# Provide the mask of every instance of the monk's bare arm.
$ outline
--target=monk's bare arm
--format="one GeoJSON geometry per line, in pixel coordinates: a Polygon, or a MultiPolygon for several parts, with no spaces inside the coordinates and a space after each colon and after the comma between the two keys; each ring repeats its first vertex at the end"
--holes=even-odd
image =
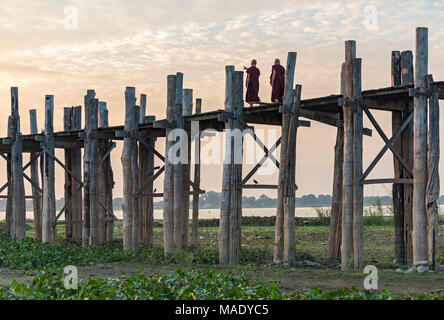
{"type": "Polygon", "coordinates": [[[250,75],[248,72],[246,80],[246,87],[248,88],[250,80],[250,75]]]}

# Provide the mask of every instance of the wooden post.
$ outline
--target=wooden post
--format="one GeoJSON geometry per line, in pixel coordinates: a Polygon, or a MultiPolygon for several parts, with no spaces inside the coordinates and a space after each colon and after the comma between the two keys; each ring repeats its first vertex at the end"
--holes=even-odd
{"type": "MultiPolygon", "coordinates": [[[[341,255],[341,265],[343,270],[351,267],[350,260],[352,258],[353,248],[353,169],[353,139],[354,141],[353,127],[354,123],[353,118],[353,111],[350,107],[344,106],[343,109],[344,118],[343,122],[344,128],[344,151],[343,174],[343,188],[342,197],[343,195],[342,226],[341,255]]],[[[345,41],[345,85],[344,98],[349,99],[353,99],[353,63],[356,56],[356,45],[355,41],[345,41]]]]}
{"type": "Polygon", "coordinates": [[[284,251],[283,258],[289,265],[293,265],[296,259],[295,254],[295,194],[296,176],[295,178],[296,170],[296,153],[297,155],[296,146],[297,130],[299,119],[299,113],[301,97],[301,93],[302,85],[296,85],[294,92],[294,110],[291,116],[289,132],[287,155],[287,169],[288,176],[286,184],[285,214],[284,229],[284,251]]]}
{"type": "MultiPolygon", "coordinates": [[[[183,186],[183,169],[181,161],[175,161],[178,162],[174,164],[174,244],[176,249],[183,249],[183,216],[182,212],[183,186]]],[[[184,129],[183,108],[183,100],[182,96],[183,84],[183,73],[177,73],[175,101],[176,103],[176,129],[184,129]]]]}
{"type": "MultiPolygon", "coordinates": [[[[65,233],[66,239],[72,239],[73,226],[72,211],[72,202],[69,202],[73,195],[73,187],[72,183],[73,179],[67,171],[65,171],[65,186],[64,199],[66,207],[65,210],[65,233]]],[[[64,131],[68,132],[72,130],[71,126],[72,122],[72,113],[73,109],[69,107],[64,107],[64,131]]],[[[65,167],[72,172],[72,162],[71,153],[72,149],[65,148],[64,151],[65,167]]]]}
{"type": "MultiPolygon", "coordinates": [[[[77,181],[82,181],[82,153],[81,148],[76,148],[71,150],[71,171],[73,175],[77,179],[72,178],[72,182],[73,198],[71,203],[72,217],[72,231],[73,239],[78,241],[82,240],[82,217],[83,201],[82,192],[77,190],[80,190],[80,183],[77,181]]],[[[82,129],[81,118],[82,107],[80,106],[72,107],[71,130],[78,131],[82,129]]]]}
{"type": "Polygon", "coordinates": [[[428,152],[427,156],[428,164],[428,178],[426,200],[428,223],[428,259],[431,263],[432,269],[437,270],[438,242],[439,209],[438,204],[440,188],[439,167],[440,151],[439,140],[439,96],[437,86],[432,84],[433,80],[432,76],[428,76],[428,86],[431,90],[431,95],[429,98],[429,119],[428,142],[428,152]]]}
{"type": "MultiPolygon", "coordinates": [[[[99,170],[100,201],[106,209],[102,208],[104,212],[100,215],[104,217],[104,222],[103,224],[99,222],[99,233],[101,242],[112,241],[114,232],[114,219],[106,211],[113,213],[112,192],[114,184],[110,156],[108,156],[102,163],[99,170]]],[[[106,102],[99,102],[99,113],[100,117],[99,128],[105,128],[109,127],[108,116],[108,112],[106,102]]],[[[112,141],[106,140],[102,140],[103,145],[99,151],[99,159],[101,161],[111,146],[112,141]]]]}
{"type": "MultiPolygon", "coordinates": [[[[232,129],[232,119],[229,119],[225,125],[225,150],[223,168],[221,205],[219,229],[219,263],[224,265],[229,263],[230,250],[229,248],[230,220],[231,184],[232,158],[231,150],[232,148],[232,137],[229,131],[232,129]]],[[[233,112],[233,82],[234,66],[225,66],[225,111],[229,112],[233,112]]]]}
{"type": "MultiPolygon", "coordinates": [[[[7,152],[7,159],[10,161],[7,161],[7,179],[8,183],[7,194],[7,199],[5,217],[5,233],[11,237],[13,236],[12,232],[13,226],[12,228],[13,223],[12,210],[12,204],[13,186],[11,166],[12,161],[11,160],[11,152],[7,152]]],[[[12,139],[13,135],[12,130],[13,132],[12,119],[10,115],[8,118],[8,123],[7,136],[12,139]]]]}
{"type": "MultiPolygon", "coordinates": [[[[38,242],[42,240],[42,218],[41,214],[42,206],[42,195],[33,185],[32,190],[33,201],[34,223],[34,230],[35,238],[38,242]]],[[[30,165],[31,177],[32,182],[33,180],[34,185],[39,186],[39,171],[38,158],[30,165]]],[[[30,134],[38,134],[37,123],[37,118],[35,109],[31,109],[29,112],[30,118],[30,134]]],[[[31,159],[37,156],[37,153],[30,153],[30,159],[31,159]]]]}
{"type": "Polygon", "coordinates": [[[20,130],[19,103],[18,105],[18,88],[12,86],[11,91],[11,122],[13,130],[12,134],[11,157],[12,185],[12,199],[13,233],[13,237],[20,240],[26,238],[26,216],[25,193],[24,187],[22,165],[23,167],[22,152],[23,144],[22,137],[20,130]]]}
{"type": "MultiPolygon", "coordinates": [[[[413,231],[412,235],[413,241],[413,264],[420,264],[427,260],[427,239],[426,235],[427,223],[425,198],[426,194],[427,172],[427,101],[426,95],[416,95],[414,98],[414,122],[413,126],[414,132],[414,156],[413,179],[413,231]]],[[[415,77],[415,88],[421,92],[425,92],[426,86],[426,77],[428,70],[428,28],[416,28],[416,35],[415,77]]]]}
{"type": "MultiPolygon", "coordinates": [[[[198,230],[199,208],[199,195],[194,193],[192,201],[192,246],[197,248],[198,242],[198,230]]],[[[200,187],[200,143],[201,145],[200,138],[200,131],[198,130],[196,131],[197,137],[193,137],[195,144],[195,151],[194,178],[194,182],[196,186],[200,187]]],[[[197,98],[196,101],[196,105],[195,114],[201,114],[202,99],[197,98]]]]}
{"type": "Polygon", "coordinates": [[[353,240],[354,268],[363,268],[364,256],[363,222],[363,185],[360,180],[362,175],[363,167],[362,159],[363,157],[363,117],[362,108],[360,102],[362,98],[361,77],[361,66],[362,61],[360,58],[354,59],[353,66],[353,96],[356,103],[353,119],[354,123],[353,159],[353,178],[354,182],[353,189],[353,240]]]}
{"type": "MultiPolygon", "coordinates": [[[[42,219],[42,242],[55,242],[56,238],[55,211],[56,211],[55,200],[55,174],[54,159],[44,152],[43,196],[42,219]]],[[[54,102],[54,97],[50,95],[45,96],[45,138],[44,147],[52,154],[54,154],[53,118],[54,102]]]]}
{"type": "MultiPolygon", "coordinates": [[[[393,210],[395,230],[395,262],[399,264],[405,264],[405,252],[404,229],[404,185],[399,183],[394,183],[392,188],[393,210]]],[[[398,51],[392,51],[391,60],[391,87],[399,87],[401,84],[401,53],[398,51]]],[[[403,121],[403,113],[400,111],[392,111],[392,134],[398,131],[403,121]]],[[[393,155],[394,169],[394,179],[403,179],[403,167],[397,158],[393,155]]],[[[400,137],[393,142],[393,147],[399,154],[403,154],[402,141],[400,137]]]]}
{"type": "MultiPolygon", "coordinates": [[[[337,127],[336,143],[334,149],[335,156],[334,161],[333,186],[330,220],[330,228],[328,244],[328,259],[332,260],[336,260],[340,259],[341,236],[342,218],[342,181],[343,177],[342,170],[343,170],[344,136],[343,126],[337,127]]],[[[345,63],[343,63],[341,69],[341,82],[340,91],[342,95],[344,95],[345,85],[345,63]]]]}
{"type": "MultiPolygon", "coordinates": [[[[183,172],[183,190],[182,207],[183,229],[183,245],[185,248],[188,244],[189,222],[189,217],[190,195],[189,197],[190,189],[190,185],[188,182],[191,176],[190,172],[191,150],[191,146],[190,131],[188,130],[188,137],[187,146],[188,150],[187,152],[188,156],[187,163],[182,164],[183,172]]],[[[183,117],[192,116],[193,102],[193,89],[183,89],[183,117]]]]}
{"type": "MultiPolygon", "coordinates": [[[[293,104],[294,97],[293,90],[293,85],[297,52],[289,52],[288,55],[285,82],[285,88],[282,119],[282,129],[281,127],[282,136],[280,156],[280,163],[285,164],[287,160],[288,136],[291,116],[290,111],[293,104]]],[[[283,259],[284,239],[284,213],[285,209],[284,204],[285,200],[287,172],[285,165],[280,165],[279,174],[276,218],[275,231],[274,256],[273,260],[275,264],[283,259]]]]}
{"type": "MultiPolygon", "coordinates": [[[[107,159],[98,167],[98,178],[99,198],[100,204],[98,214],[98,240],[101,245],[105,243],[107,239],[107,225],[111,217],[108,217],[107,210],[109,210],[107,206],[108,205],[107,200],[108,185],[109,181],[108,176],[108,168],[106,164],[107,159]]],[[[106,102],[99,101],[99,128],[108,127],[108,111],[106,106],[106,102]]],[[[99,149],[98,160],[102,161],[109,148],[109,141],[104,139],[99,141],[99,149]]]]}
{"type": "Polygon", "coordinates": [[[98,174],[99,164],[98,151],[99,147],[98,132],[98,99],[93,99],[91,107],[91,131],[90,146],[91,150],[90,157],[90,222],[91,226],[90,227],[91,245],[100,245],[99,236],[99,220],[98,215],[101,207],[99,203],[99,193],[98,174]]]}
{"type": "MultiPolygon", "coordinates": [[[[174,172],[174,168],[172,163],[169,158],[169,152],[174,142],[169,140],[169,134],[172,130],[168,128],[166,130],[165,157],[164,193],[163,208],[163,231],[164,253],[166,255],[173,253],[174,249],[174,172]]],[[[176,100],[176,89],[177,75],[168,75],[167,80],[167,107],[166,114],[168,123],[172,124],[175,120],[176,100]]]]}
{"type": "MultiPolygon", "coordinates": [[[[403,192],[404,196],[404,221],[405,263],[411,262],[413,258],[412,233],[413,227],[412,209],[413,189],[413,184],[404,184],[403,192]]],[[[413,120],[401,134],[402,146],[402,157],[411,169],[413,166],[413,120]]],[[[411,51],[403,51],[401,54],[401,84],[405,86],[414,84],[413,59],[413,55],[411,51]]],[[[408,102],[405,107],[405,110],[403,114],[403,122],[413,111],[413,102],[408,102]]],[[[403,177],[409,179],[413,179],[413,176],[403,167],[403,177]]]]}
{"type": "Polygon", "coordinates": [[[239,263],[240,258],[241,240],[242,197],[242,185],[241,187],[242,175],[243,147],[243,140],[242,131],[244,127],[242,117],[244,104],[243,95],[243,71],[235,71],[233,75],[233,110],[236,115],[235,119],[233,119],[232,134],[235,136],[231,147],[232,163],[231,177],[230,222],[230,252],[229,263],[234,265],[239,263]]]}
{"type": "Polygon", "coordinates": [[[132,169],[133,139],[130,135],[133,133],[135,102],[136,101],[135,94],[135,87],[127,87],[125,93],[126,108],[125,109],[125,133],[124,144],[121,159],[123,171],[123,202],[122,206],[123,216],[123,246],[125,251],[128,251],[132,249],[132,225],[133,219],[132,212],[133,214],[132,205],[133,194],[132,177],[132,169]]]}
{"type": "Polygon", "coordinates": [[[136,138],[139,132],[140,110],[140,106],[134,106],[132,130],[133,141],[131,163],[132,181],[132,244],[132,250],[135,252],[139,252],[140,234],[141,217],[140,210],[140,198],[133,196],[139,189],[139,167],[138,142],[136,138]]]}

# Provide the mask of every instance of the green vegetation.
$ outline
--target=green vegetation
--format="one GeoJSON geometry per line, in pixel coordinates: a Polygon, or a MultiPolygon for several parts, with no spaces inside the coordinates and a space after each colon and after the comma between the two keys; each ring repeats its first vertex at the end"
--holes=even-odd
{"type": "Polygon", "coordinates": [[[90,279],[85,282],[79,281],[77,289],[65,289],[64,278],[61,274],[55,275],[42,272],[28,284],[21,284],[14,280],[10,285],[0,289],[0,299],[67,300],[103,300],[107,299],[118,300],[176,299],[184,300],[213,299],[222,300],[281,299],[314,300],[376,300],[425,299],[444,300],[444,291],[434,291],[429,293],[404,297],[398,297],[385,290],[378,293],[367,291],[361,291],[357,288],[326,291],[315,288],[301,292],[286,293],[278,288],[276,283],[265,285],[259,282],[251,282],[248,277],[243,273],[236,275],[229,273],[218,273],[213,270],[197,271],[192,270],[187,272],[177,269],[176,272],[168,274],[154,274],[148,277],[145,273],[134,274],[127,278],[117,279],[90,279]]]}

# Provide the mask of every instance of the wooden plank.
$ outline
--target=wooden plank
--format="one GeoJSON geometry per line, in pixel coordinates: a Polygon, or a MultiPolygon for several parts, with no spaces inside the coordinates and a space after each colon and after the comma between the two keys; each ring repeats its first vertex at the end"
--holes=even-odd
{"type": "MultiPolygon", "coordinates": [[[[132,249],[135,253],[139,251],[141,222],[140,205],[140,199],[132,197],[132,249]]],[[[139,157],[138,142],[136,138],[132,138],[132,148],[131,163],[132,185],[132,195],[138,190],[140,186],[139,181],[139,157]]],[[[133,114],[132,127],[133,137],[135,137],[138,132],[139,128],[140,114],[140,106],[134,106],[133,114]]]]}
{"type": "MultiPolygon", "coordinates": [[[[72,179],[69,173],[66,170],[65,173],[64,198],[66,207],[65,211],[65,221],[67,222],[65,226],[65,235],[66,239],[73,239],[72,233],[73,229],[72,220],[72,205],[66,206],[67,202],[72,196],[72,179]]],[[[64,107],[64,131],[71,131],[72,108],[68,107],[64,107]]],[[[64,160],[65,160],[64,164],[67,169],[71,171],[72,169],[71,149],[64,149],[64,160]]]]}
{"type": "Polygon", "coordinates": [[[361,183],[365,185],[374,184],[394,183],[401,184],[413,184],[413,179],[402,179],[384,178],[381,178],[377,179],[367,179],[361,182],[361,183]]]}

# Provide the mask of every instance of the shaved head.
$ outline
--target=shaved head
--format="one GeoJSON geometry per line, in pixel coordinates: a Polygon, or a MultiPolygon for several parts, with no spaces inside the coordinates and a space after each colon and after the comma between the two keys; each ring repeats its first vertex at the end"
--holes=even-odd
{"type": "Polygon", "coordinates": [[[280,59],[276,58],[274,62],[276,63],[274,64],[280,64],[280,59]]]}
{"type": "Polygon", "coordinates": [[[252,63],[250,64],[255,66],[257,63],[258,62],[254,59],[250,62],[252,63]]]}

